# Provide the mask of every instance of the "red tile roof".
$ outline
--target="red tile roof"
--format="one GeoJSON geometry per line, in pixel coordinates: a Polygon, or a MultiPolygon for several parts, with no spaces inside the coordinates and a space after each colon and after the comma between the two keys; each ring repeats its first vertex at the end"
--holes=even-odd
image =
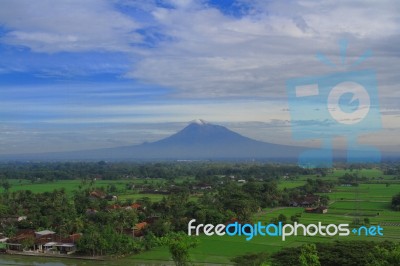
{"type": "Polygon", "coordinates": [[[141,207],[141,204],[137,203],[134,203],[130,206],[134,209],[137,209],[141,207]]]}
{"type": "Polygon", "coordinates": [[[112,205],[107,206],[107,209],[112,210],[119,209],[122,207],[117,204],[114,204],[112,205]]]}
{"type": "Polygon", "coordinates": [[[149,224],[146,222],[140,222],[142,223],[135,224],[134,229],[135,230],[142,230],[149,224]]]}

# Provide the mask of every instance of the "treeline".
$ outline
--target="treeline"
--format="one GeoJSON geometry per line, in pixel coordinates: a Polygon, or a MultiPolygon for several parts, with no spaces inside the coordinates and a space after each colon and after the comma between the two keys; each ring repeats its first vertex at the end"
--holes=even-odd
{"type": "Polygon", "coordinates": [[[259,266],[263,265],[282,266],[292,265],[309,266],[357,266],[361,265],[370,266],[387,266],[400,265],[400,244],[388,241],[381,242],[359,241],[334,241],[336,242],[307,244],[298,247],[284,248],[270,256],[266,252],[247,254],[235,257],[232,261],[237,265],[248,265],[259,266]]]}
{"type": "Polygon", "coordinates": [[[204,178],[222,175],[235,176],[239,178],[260,178],[265,179],[274,178],[285,175],[290,176],[295,176],[307,174],[319,174],[324,177],[328,169],[304,169],[294,165],[287,165],[263,163],[233,163],[211,162],[170,162],[148,163],[110,163],[101,161],[99,162],[73,162],[41,163],[14,163],[0,164],[0,179],[25,179],[35,181],[44,180],[48,181],[66,179],[88,179],[99,178],[111,180],[136,177],[141,178],[156,178],[171,179],[179,177],[194,176],[204,178]]]}
{"type": "Polygon", "coordinates": [[[387,164],[383,165],[382,170],[383,168],[383,173],[386,175],[394,175],[396,179],[400,179],[400,164],[398,163],[393,163],[391,164],[387,164]]]}
{"type": "Polygon", "coordinates": [[[54,190],[53,192],[33,193],[28,190],[19,191],[11,193],[4,193],[1,198],[0,205],[0,218],[2,218],[1,227],[1,232],[8,236],[13,236],[18,229],[54,228],[63,225],[63,230],[72,231],[74,230],[74,226],[73,222],[77,216],[75,209],[73,205],[63,189],[59,190],[54,190]],[[13,223],[12,220],[6,218],[15,216],[26,216],[28,219],[13,223]]]}

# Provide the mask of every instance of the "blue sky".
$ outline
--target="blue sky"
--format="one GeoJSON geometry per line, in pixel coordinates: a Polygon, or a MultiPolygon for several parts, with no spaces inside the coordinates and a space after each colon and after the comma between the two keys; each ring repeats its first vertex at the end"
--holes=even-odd
{"type": "MultiPolygon", "coordinates": [[[[60,1],[1,0],[0,16],[0,154],[87,149],[128,145],[156,140],[174,133],[192,120],[198,118],[224,125],[246,136],[269,142],[312,146],[317,140],[300,143],[292,140],[286,81],[291,78],[324,75],[337,71],[372,69],[376,72],[383,129],[379,133],[361,136],[361,140],[388,150],[398,150],[400,143],[397,137],[400,132],[400,92],[398,88],[400,59],[400,5],[395,1],[284,1],[238,0],[234,1],[146,0],[78,0],[60,1]],[[316,53],[323,53],[332,61],[337,63],[341,60],[338,40],[348,39],[347,64],[335,70],[317,60],[316,53]],[[368,49],[374,55],[355,68],[350,66],[368,49]]],[[[340,136],[336,141],[338,146],[344,145],[340,136]]],[[[315,109],[322,108],[316,104],[315,109]]]]}

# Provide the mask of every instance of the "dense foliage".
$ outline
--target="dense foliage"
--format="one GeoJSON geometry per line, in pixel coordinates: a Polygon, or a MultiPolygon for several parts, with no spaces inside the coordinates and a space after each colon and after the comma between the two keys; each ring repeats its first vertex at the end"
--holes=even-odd
{"type": "Polygon", "coordinates": [[[393,207],[391,208],[397,211],[400,211],[400,193],[397,194],[392,197],[391,205],[393,207]]]}
{"type": "Polygon", "coordinates": [[[380,266],[400,265],[400,244],[386,241],[380,243],[364,241],[336,241],[332,243],[315,243],[316,251],[312,250],[307,252],[304,251],[310,249],[310,247],[305,248],[306,245],[304,246],[293,248],[285,248],[280,251],[273,254],[271,258],[272,265],[276,266],[299,265],[299,260],[302,260],[302,256],[306,258],[307,263],[302,265],[314,265],[335,266],[339,265],[346,266],[356,266],[360,265],[375,266],[382,265],[380,266]]]}
{"type": "Polygon", "coordinates": [[[290,248],[285,248],[273,254],[269,257],[266,253],[255,253],[242,255],[235,257],[232,261],[237,265],[248,265],[259,266],[263,265],[282,266],[292,265],[313,266],[317,266],[321,265],[328,266],[357,266],[361,265],[370,266],[387,266],[400,265],[400,244],[386,241],[384,242],[352,241],[334,241],[336,242],[324,243],[306,244],[298,247],[290,248]]]}
{"type": "Polygon", "coordinates": [[[99,177],[106,179],[121,179],[134,177],[145,178],[156,178],[171,179],[184,176],[194,176],[205,179],[217,175],[234,175],[240,178],[275,178],[286,174],[292,176],[303,174],[318,173],[325,174],[327,169],[304,169],[294,165],[288,165],[256,163],[190,162],[170,162],[148,163],[110,163],[102,161],[96,163],[92,162],[75,162],[35,163],[4,163],[0,165],[0,179],[5,177],[8,179],[28,179],[34,182],[40,180],[81,179],[88,179],[99,177]]]}

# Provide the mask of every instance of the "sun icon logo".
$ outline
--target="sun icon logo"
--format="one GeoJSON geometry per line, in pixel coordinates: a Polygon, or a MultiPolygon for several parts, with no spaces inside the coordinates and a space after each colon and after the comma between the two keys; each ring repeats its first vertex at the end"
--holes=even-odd
{"type": "MultiPolygon", "coordinates": [[[[381,119],[380,115],[375,71],[370,69],[354,71],[338,71],[341,66],[345,66],[347,62],[347,41],[339,41],[341,64],[335,64],[323,54],[319,53],[316,56],[319,61],[333,68],[335,72],[322,76],[316,76],[296,78],[287,81],[287,89],[291,119],[292,137],[297,140],[319,140],[322,148],[307,151],[300,155],[299,162],[312,166],[332,166],[332,139],[336,137],[345,137],[347,141],[347,162],[380,162],[380,153],[376,148],[358,144],[358,136],[381,130],[381,119]]],[[[373,54],[368,50],[349,67],[357,66],[373,54]]]]}

